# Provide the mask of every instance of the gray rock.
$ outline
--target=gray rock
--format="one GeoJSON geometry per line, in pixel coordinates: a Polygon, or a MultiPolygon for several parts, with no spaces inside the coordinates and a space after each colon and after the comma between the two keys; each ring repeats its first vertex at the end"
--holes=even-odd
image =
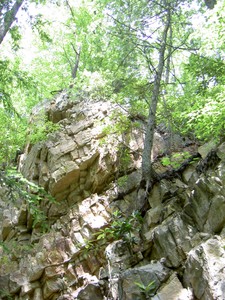
{"type": "MultiPolygon", "coordinates": [[[[141,177],[141,154],[143,146],[143,128],[132,128],[122,135],[111,133],[104,128],[112,128],[117,120],[112,114],[120,109],[110,102],[71,102],[64,91],[51,102],[47,101],[44,105],[51,120],[61,124],[60,131],[49,136],[49,140],[33,145],[27,145],[21,170],[25,176],[55,196],[55,204],[47,200],[41,201],[39,207],[46,214],[49,230],[44,233],[40,225],[33,227],[34,216],[23,198],[12,202],[6,186],[0,189],[0,224],[1,228],[0,253],[0,275],[10,274],[0,277],[0,291],[5,289],[8,296],[16,300],[104,299],[133,300],[142,299],[167,300],[192,300],[225,299],[224,266],[225,206],[225,181],[224,144],[218,147],[217,154],[221,160],[215,170],[212,166],[199,175],[193,165],[187,168],[179,178],[158,182],[148,196],[146,210],[142,228],[134,222],[129,241],[117,240],[115,236],[109,234],[103,238],[99,238],[99,233],[110,231],[113,211],[120,210],[126,218],[134,211],[142,208],[146,203],[146,192],[144,187],[140,187],[141,177]],[[128,147],[129,163],[121,168],[121,146],[128,147]],[[27,249],[31,242],[33,248],[27,249]]],[[[168,146],[173,150],[180,151],[185,143],[177,134],[169,144],[170,134],[161,128],[161,136],[158,131],[155,136],[152,156],[155,158],[168,150],[168,146]]],[[[213,143],[199,148],[202,157],[206,157],[214,145],[213,143]]],[[[36,117],[40,112],[40,106],[33,112],[36,117]]]]}
{"type": "Polygon", "coordinates": [[[219,146],[217,150],[217,154],[219,158],[223,161],[225,161],[225,143],[223,143],[220,145],[219,146]]]}
{"type": "Polygon", "coordinates": [[[125,299],[129,300],[144,299],[148,296],[154,295],[155,291],[159,288],[159,286],[169,278],[170,274],[170,270],[164,267],[161,263],[157,262],[153,263],[137,268],[129,269],[122,273],[119,278],[118,283],[118,289],[119,293],[118,298],[113,299],[125,299]]]}
{"type": "Polygon", "coordinates": [[[42,289],[41,288],[37,288],[34,290],[33,299],[34,300],[43,300],[42,289]]]}
{"type": "Polygon", "coordinates": [[[78,300],[91,300],[89,299],[95,300],[99,300],[103,299],[103,296],[100,288],[98,284],[96,283],[88,283],[87,286],[80,291],[77,297],[78,300]]]}
{"type": "Polygon", "coordinates": [[[155,296],[150,299],[155,300],[194,300],[192,292],[188,287],[188,289],[184,288],[176,275],[177,274],[172,274],[168,280],[161,286],[159,290],[155,296]]]}
{"type": "Polygon", "coordinates": [[[215,148],[216,148],[216,142],[212,140],[212,141],[209,142],[203,145],[198,148],[198,151],[202,157],[202,158],[206,158],[206,157],[211,150],[215,148]]]}
{"type": "MultiPolygon", "coordinates": [[[[179,267],[186,258],[186,254],[192,247],[191,243],[191,239],[196,232],[195,228],[189,225],[184,222],[180,215],[176,215],[174,218],[170,218],[157,227],[153,231],[152,238],[151,242],[153,243],[151,253],[151,259],[159,259],[162,257],[166,258],[166,265],[169,267],[179,267]]],[[[148,234],[145,235],[147,238],[148,234]]]]}
{"type": "Polygon", "coordinates": [[[218,237],[215,237],[203,243],[189,252],[187,260],[184,271],[184,284],[192,288],[194,295],[197,299],[202,300],[216,299],[223,300],[225,297],[225,270],[224,265],[225,253],[224,246],[225,240],[218,237]]]}
{"type": "Polygon", "coordinates": [[[46,299],[50,298],[52,295],[58,292],[63,291],[65,287],[65,283],[64,283],[63,279],[59,278],[54,278],[52,279],[48,279],[45,283],[43,289],[43,298],[46,299]]]}

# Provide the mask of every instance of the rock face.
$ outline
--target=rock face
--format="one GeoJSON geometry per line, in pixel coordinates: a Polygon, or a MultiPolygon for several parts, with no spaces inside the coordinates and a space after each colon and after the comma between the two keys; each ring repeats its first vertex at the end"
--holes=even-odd
{"type": "MultiPolygon", "coordinates": [[[[124,113],[118,106],[105,102],[72,102],[64,92],[51,103],[47,102],[34,110],[34,116],[44,107],[49,120],[59,124],[62,128],[57,132],[50,135],[47,140],[28,147],[21,161],[20,170],[27,179],[42,187],[56,199],[43,199],[35,206],[19,196],[13,203],[10,197],[10,189],[1,182],[0,217],[1,230],[0,257],[0,299],[35,300],[91,299],[134,300],[141,299],[168,300],[192,300],[225,299],[225,270],[224,266],[225,252],[225,168],[224,143],[214,151],[213,157],[207,147],[201,147],[200,152],[204,153],[203,160],[190,165],[177,177],[162,180],[156,184],[148,196],[149,208],[142,219],[137,212],[145,203],[145,190],[140,187],[141,175],[140,171],[144,121],[127,123],[124,113]],[[36,217],[42,213],[47,217],[41,221],[36,217]]],[[[155,143],[152,155],[155,157],[168,150],[168,144],[161,131],[155,135],[155,143]]],[[[172,147],[179,150],[182,141],[177,136],[172,147]]]]}

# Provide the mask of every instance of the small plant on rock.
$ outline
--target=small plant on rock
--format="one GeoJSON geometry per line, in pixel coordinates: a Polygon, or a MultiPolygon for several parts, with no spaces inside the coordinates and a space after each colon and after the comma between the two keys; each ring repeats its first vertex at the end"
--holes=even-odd
{"type": "Polygon", "coordinates": [[[145,295],[146,299],[151,299],[152,296],[154,296],[155,285],[155,281],[150,281],[148,285],[144,285],[143,283],[135,282],[135,285],[140,289],[141,293],[145,295]]]}
{"type": "Polygon", "coordinates": [[[122,188],[123,187],[127,184],[128,177],[129,176],[125,175],[121,177],[120,177],[117,179],[117,183],[118,187],[122,188]]]}
{"type": "Polygon", "coordinates": [[[89,240],[85,239],[83,244],[79,244],[77,245],[85,256],[91,251],[95,251],[96,252],[101,249],[102,244],[106,245],[110,242],[115,241],[121,239],[128,243],[131,247],[135,242],[134,233],[140,230],[143,219],[138,211],[134,211],[129,217],[124,217],[122,213],[117,209],[112,215],[112,220],[110,224],[105,228],[101,229],[93,235],[93,238],[89,240]]]}
{"type": "Polygon", "coordinates": [[[191,157],[191,156],[189,152],[180,152],[178,153],[174,153],[171,157],[165,156],[161,159],[161,161],[162,165],[166,167],[179,168],[186,158],[187,159],[191,157]]]}
{"type": "Polygon", "coordinates": [[[134,211],[129,217],[124,217],[121,212],[118,210],[113,213],[112,217],[112,221],[107,228],[101,230],[96,234],[97,236],[97,240],[103,239],[110,240],[115,240],[122,239],[126,241],[130,242],[134,241],[132,235],[135,230],[139,230],[143,220],[139,212],[138,211],[134,211]]]}

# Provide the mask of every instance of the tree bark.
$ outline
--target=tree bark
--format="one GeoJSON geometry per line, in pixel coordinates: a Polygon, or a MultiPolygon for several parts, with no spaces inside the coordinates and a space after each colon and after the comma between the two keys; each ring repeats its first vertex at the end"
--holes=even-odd
{"type": "Polygon", "coordinates": [[[155,126],[157,106],[160,94],[161,81],[164,67],[165,63],[165,55],[167,44],[167,38],[171,20],[170,9],[168,5],[166,13],[166,19],[162,35],[161,45],[159,51],[159,62],[156,71],[153,90],[150,107],[149,108],[148,122],[147,124],[145,137],[144,146],[142,157],[142,177],[146,184],[146,192],[150,188],[152,183],[157,176],[156,172],[153,170],[151,158],[151,154],[153,146],[153,142],[155,126]]]}
{"type": "Polygon", "coordinates": [[[74,51],[76,54],[75,64],[74,65],[72,69],[72,78],[74,79],[76,78],[79,65],[80,59],[81,46],[79,44],[78,49],[77,51],[73,46],[74,51]]]}
{"type": "Polygon", "coordinates": [[[4,17],[3,20],[3,24],[0,24],[0,44],[1,44],[10,28],[14,21],[15,21],[16,15],[18,12],[24,1],[25,0],[17,0],[14,4],[12,8],[10,10],[6,12],[4,17]]]}

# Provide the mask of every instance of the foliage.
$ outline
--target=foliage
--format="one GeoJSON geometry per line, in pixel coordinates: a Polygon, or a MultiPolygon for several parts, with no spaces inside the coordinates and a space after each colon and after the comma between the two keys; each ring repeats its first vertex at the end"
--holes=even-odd
{"type": "MultiPolygon", "coordinates": [[[[167,96],[167,105],[168,109],[171,113],[172,125],[174,130],[178,131],[186,135],[205,141],[212,139],[218,140],[223,136],[225,123],[224,120],[225,113],[224,106],[225,93],[224,84],[224,70],[225,66],[222,60],[209,57],[200,57],[196,56],[190,56],[188,63],[183,65],[183,70],[182,79],[185,83],[183,90],[176,94],[172,90],[170,95],[167,96]]],[[[166,117],[161,114],[161,120],[164,121],[166,117]]]]}
{"type": "MultiPolygon", "coordinates": [[[[2,253],[0,259],[0,274],[4,275],[8,273],[13,270],[13,267],[15,267],[15,262],[13,262],[10,256],[10,255],[2,253]]],[[[1,294],[1,289],[0,291],[0,296],[1,294]]]]}
{"type": "Polygon", "coordinates": [[[25,142],[26,122],[27,121],[23,119],[12,113],[8,112],[4,109],[0,107],[0,126],[1,130],[0,143],[1,150],[0,157],[0,165],[3,167],[9,166],[10,164],[14,163],[14,159],[16,158],[16,153],[22,149],[25,142]]]}
{"type": "MultiPolygon", "coordinates": [[[[189,55],[184,58],[179,68],[180,76],[173,84],[167,87],[167,92],[165,98],[170,118],[171,127],[175,130],[191,137],[203,141],[207,141],[213,138],[219,140],[224,134],[224,109],[223,105],[224,97],[224,59],[223,55],[224,47],[224,13],[225,3],[222,1],[215,6],[214,10],[204,12],[204,15],[199,14],[195,20],[197,24],[193,24],[193,31],[190,37],[191,40],[194,41],[197,49],[189,55]]],[[[162,122],[168,121],[168,115],[163,110],[163,102],[157,115],[162,122]]]]}
{"type": "Polygon", "coordinates": [[[13,113],[17,112],[25,113],[24,108],[29,108],[28,104],[23,102],[23,98],[28,98],[27,103],[28,101],[30,105],[31,99],[29,98],[33,98],[32,103],[32,107],[39,99],[37,91],[37,83],[35,79],[28,74],[28,72],[20,69],[21,63],[19,59],[12,60],[6,59],[0,59],[0,71],[1,75],[0,90],[0,102],[7,112],[13,113]]]}
{"type": "MultiPolygon", "coordinates": [[[[66,0],[66,5],[61,4],[60,8],[62,12],[63,21],[56,19],[51,21],[59,26],[52,26],[52,24],[45,23],[42,30],[53,40],[47,43],[37,37],[37,45],[40,50],[39,54],[32,62],[32,73],[37,74],[44,89],[49,91],[67,88],[73,85],[72,93],[83,98],[90,97],[94,99],[99,98],[107,98],[111,95],[110,86],[106,84],[107,79],[110,73],[104,66],[103,60],[105,56],[104,52],[106,45],[106,41],[102,38],[107,36],[103,33],[104,27],[102,23],[103,15],[96,5],[90,1],[87,3],[80,2],[73,4],[66,0]],[[74,79],[73,72],[77,63],[77,70],[74,79]],[[49,80],[49,73],[54,80],[49,80]]],[[[51,6],[51,8],[57,15],[58,7],[51,6]]],[[[48,13],[45,18],[49,17],[48,13]]]]}
{"type": "MultiPolygon", "coordinates": [[[[166,45],[164,65],[158,96],[157,124],[163,121],[171,129],[201,140],[220,139],[224,134],[224,50],[224,19],[225,1],[218,1],[212,10],[207,10],[203,1],[192,2],[188,0],[164,1],[107,0],[79,1],[31,1],[24,1],[23,12],[28,17],[30,3],[36,3],[37,12],[27,18],[24,28],[19,21],[10,26],[11,39],[1,44],[0,71],[1,75],[0,92],[0,99],[3,109],[10,113],[9,118],[12,122],[1,122],[3,134],[1,140],[2,148],[1,161],[11,161],[16,150],[20,148],[24,140],[26,117],[33,105],[45,97],[51,97],[50,92],[71,86],[71,97],[98,99],[111,99],[119,104],[132,114],[140,114],[147,116],[154,89],[154,83],[159,57],[166,11],[170,11],[170,26],[166,45]],[[79,64],[76,79],[72,78],[71,73],[77,62],[77,54],[80,48],[79,64]],[[26,67],[26,59],[34,49],[35,53],[30,64],[26,67]],[[32,37],[28,39],[26,29],[30,26],[32,30],[32,37]],[[23,50],[24,41],[31,41],[25,53],[23,50]],[[39,4],[46,5],[47,9],[43,10],[39,4]],[[17,113],[22,116],[21,121],[16,117],[17,113]],[[200,26],[195,24],[200,19],[200,26]],[[15,128],[19,135],[14,134],[15,128]],[[163,2],[166,9],[162,9],[163,2]],[[4,147],[4,138],[7,142],[4,147]]],[[[106,132],[118,134],[126,131],[129,121],[117,116],[118,122],[114,128],[106,128],[106,132]]],[[[15,0],[8,0],[1,4],[0,29],[4,24],[6,15],[10,16],[10,12],[15,0]]],[[[35,130],[32,143],[43,138],[51,125],[43,122],[44,129],[35,130]]]]}
{"type": "Polygon", "coordinates": [[[121,177],[120,176],[117,180],[117,183],[118,187],[124,187],[122,186],[126,185],[128,178],[128,177],[129,176],[125,175],[121,177]]]}
{"type": "MultiPolygon", "coordinates": [[[[13,43],[13,48],[14,50],[18,50],[21,37],[20,28],[18,24],[18,12],[22,9],[24,12],[28,12],[30,3],[42,4],[46,4],[46,0],[31,0],[27,1],[21,0],[4,0],[6,1],[1,1],[0,6],[0,44],[2,43],[4,39],[8,32],[12,35],[11,36],[13,43]]],[[[36,19],[39,21],[39,18],[36,19]]],[[[49,1],[52,2],[52,0],[49,1]]]]}
{"type": "Polygon", "coordinates": [[[38,14],[34,20],[33,19],[32,26],[33,30],[37,31],[38,34],[40,39],[43,43],[52,43],[53,41],[49,34],[46,31],[46,25],[52,25],[50,21],[46,20],[43,20],[43,16],[40,14],[38,14]]]}
{"type": "Polygon", "coordinates": [[[13,298],[9,292],[5,289],[0,289],[0,295],[2,298],[3,299],[12,300],[13,298]]]}
{"type": "Polygon", "coordinates": [[[27,71],[21,70],[21,63],[19,59],[12,60],[6,59],[2,59],[0,62],[0,71],[1,75],[0,90],[0,117],[1,133],[0,142],[1,148],[0,163],[3,164],[8,165],[13,162],[13,160],[16,156],[16,152],[20,150],[21,151],[24,145],[26,138],[27,117],[26,116],[32,106],[39,101],[40,94],[39,93],[36,80],[29,75],[27,71]]]}
{"type": "Polygon", "coordinates": [[[28,135],[28,140],[31,144],[35,144],[41,141],[45,141],[48,137],[48,135],[57,131],[60,129],[60,125],[58,124],[56,124],[48,120],[46,115],[42,112],[32,118],[28,135]]]}
{"type": "Polygon", "coordinates": [[[190,156],[191,156],[189,152],[177,152],[179,153],[174,153],[171,157],[165,156],[164,156],[161,160],[162,165],[166,167],[169,166],[173,168],[179,168],[183,161],[186,159],[190,158],[190,156]]]}
{"type": "Polygon", "coordinates": [[[11,0],[5,0],[7,1],[2,1],[2,3],[0,5],[0,44],[1,44],[7,33],[10,29],[16,18],[16,16],[18,12],[24,1],[25,0],[19,0],[15,1],[11,0]]]}
{"type": "Polygon", "coordinates": [[[191,54],[189,58],[189,62],[188,63],[184,65],[185,71],[195,80],[197,84],[195,93],[198,94],[204,95],[209,88],[217,86],[222,83],[223,85],[225,78],[225,74],[224,76],[225,68],[225,64],[222,58],[218,57],[219,58],[211,57],[207,57],[191,54]]]}
{"type": "Polygon", "coordinates": [[[192,99],[193,103],[192,107],[188,109],[187,118],[188,116],[187,125],[187,130],[194,130],[198,139],[208,140],[212,138],[219,139],[223,134],[225,125],[224,120],[225,112],[223,103],[225,98],[225,92],[224,88],[225,76],[224,78],[225,64],[221,58],[205,57],[194,57],[190,56],[189,63],[186,67],[185,72],[188,72],[189,76],[191,75],[191,83],[194,88],[192,91],[192,99]],[[197,82],[193,84],[193,78],[197,82]]]}
{"type": "Polygon", "coordinates": [[[12,39],[12,48],[15,52],[16,51],[20,48],[20,41],[22,37],[21,33],[20,32],[19,27],[17,25],[13,26],[9,31],[12,39]]]}
{"type": "Polygon", "coordinates": [[[122,213],[118,210],[113,213],[112,217],[112,221],[107,228],[101,230],[96,234],[97,238],[97,240],[106,239],[111,239],[115,240],[122,239],[129,242],[132,242],[132,233],[139,230],[143,220],[139,212],[138,211],[134,211],[129,217],[124,217],[122,213]]]}
{"type": "Polygon", "coordinates": [[[140,231],[143,220],[139,212],[135,210],[129,217],[124,217],[122,213],[118,210],[112,214],[112,220],[106,228],[100,230],[94,234],[94,239],[90,240],[86,240],[84,245],[79,245],[87,255],[91,250],[98,251],[98,243],[102,241],[105,245],[110,242],[121,239],[128,243],[131,247],[135,242],[134,233],[140,231]]]}
{"type": "MultiPolygon", "coordinates": [[[[122,140],[118,147],[117,146],[118,156],[124,156],[125,161],[127,155],[123,154],[123,150],[127,149],[126,150],[126,154],[127,154],[128,149],[126,145],[126,135],[130,130],[133,125],[131,121],[126,114],[122,113],[119,109],[118,111],[114,111],[110,116],[110,124],[108,125],[104,125],[103,127],[102,134],[103,136],[100,142],[101,145],[105,144],[106,140],[105,136],[109,135],[117,140],[118,140],[118,136],[122,136],[122,140]]],[[[102,124],[105,121],[103,120],[102,124]]]]}
{"type": "MultiPolygon", "coordinates": [[[[0,163],[5,165],[9,165],[14,161],[17,152],[23,149],[28,134],[27,125],[27,115],[34,104],[36,104],[41,97],[38,90],[36,81],[25,71],[20,70],[20,60],[15,60],[14,62],[7,60],[1,60],[0,63],[1,80],[0,85],[0,99],[1,103],[0,110],[0,121],[1,131],[0,144],[1,146],[0,163]]],[[[33,120],[37,122],[29,125],[31,133],[30,138],[33,143],[46,139],[47,134],[58,129],[59,125],[54,125],[49,121],[42,122],[39,120],[33,120]]]]}
{"type": "Polygon", "coordinates": [[[113,88],[109,85],[107,74],[103,74],[97,71],[93,72],[88,71],[84,71],[81,78],[78,76],[76,83],[72,89],[71,88],[70,94],[71,98],[77,98],[84,101],[88,99],[89,100],[95,101],[104,100],[113,100],[113,88]]]}
{"type": "Polygon", "coordinates": [[[135,284],[145,296],[147,300],[148,299],[151,299],[148,297],[154,296],[155,285],[155,281],[150,281],[148,285],[144,285],[143,283],[135,282],[135,284]]]}
{"type": "Polygon", "coordinates": [[[110,119],[112,124],[110,124],[107,126],[105,126],[102,132],[102,133],[107,134],[112,134],[121,135],[127,132],[131,127],[131,122],[127,116],[123,113],[120,111],[115,111],[111,114],[110,119]]]}
{"type": "Polygon", "coordinates": [[[41,187],[23,177],[22,174],[13,169],[8,169],[1,172],[1,184],[6,186],[8,191],[7,196],[13,201],[19,198],[25,200],[28,206],[29,211],[33,219],[33,227],[40,227],[43,231],[47,231],[48,229],[47,217],[44,212],[41,208],[41,203],[45,201],[48,202],[54,202],[55,204],[55,199],[50,195],[41,187]]]}
{"type": "Polygon", "coordinates": [[[132,161],[131,159],[130,150],[125,144],[121,143],[118,148],[118,157],[119,169],[119,173],[126,174],[132,161]]]}

